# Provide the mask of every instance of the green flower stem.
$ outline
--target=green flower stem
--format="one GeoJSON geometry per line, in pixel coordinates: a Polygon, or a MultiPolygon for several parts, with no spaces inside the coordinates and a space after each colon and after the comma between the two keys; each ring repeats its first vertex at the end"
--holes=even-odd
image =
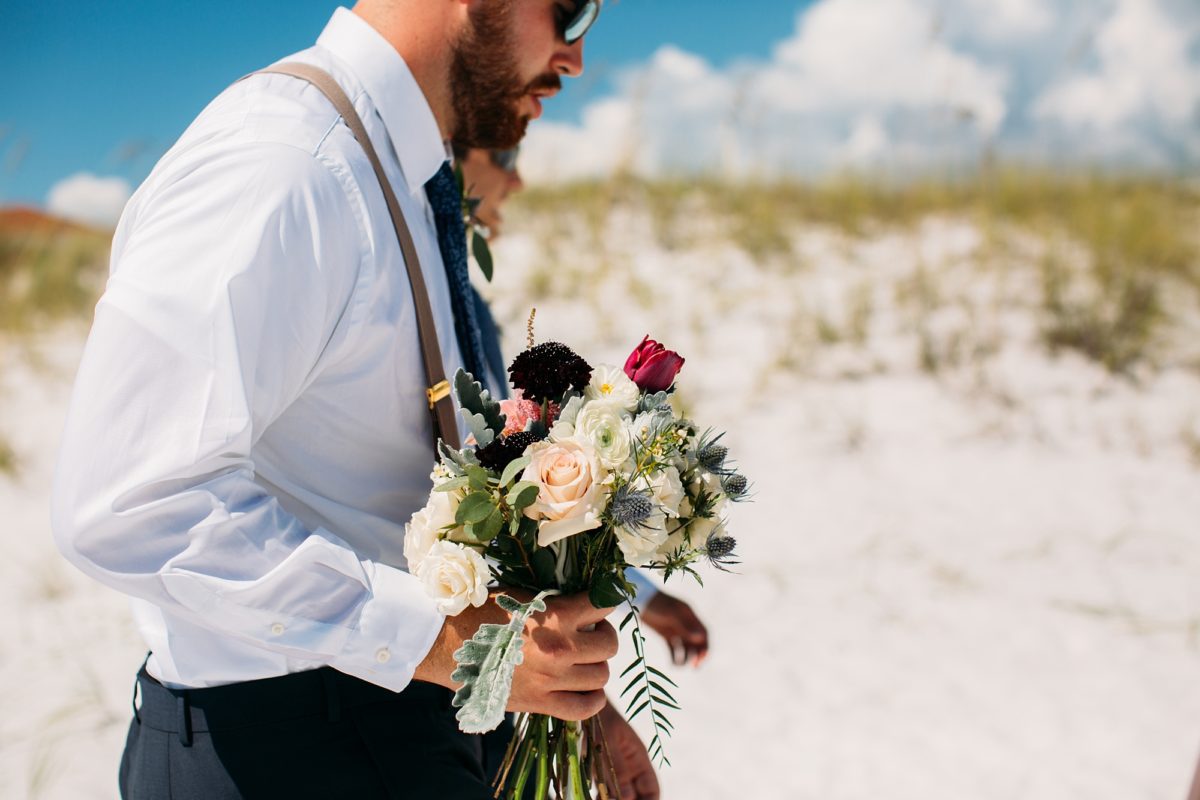
{"type": "Polygon", "coordinates": [[[588,800],[583,781],[580,766],[579,755],[580,727],[578,722],[567,722],[566,727],[566,747],[568,752],[569,774],[568,790],[571,800],[588,800]]]}
{"type": "Polygon", "coordinates": [[[547,800],[549,788],[549,767],[548,732],[550,721],[549,717],[544,715],[536,715],[533,724],[537,726],[537,779],[534,796],[535,800],[547,800]]]}
{"type": "Polygon", "coordinates": [[[524,800],[524,792],[526,784],[533,767],[534,741],[530,738],[522,742],[516,779],[508,796],[509,800],[524,800]]]}

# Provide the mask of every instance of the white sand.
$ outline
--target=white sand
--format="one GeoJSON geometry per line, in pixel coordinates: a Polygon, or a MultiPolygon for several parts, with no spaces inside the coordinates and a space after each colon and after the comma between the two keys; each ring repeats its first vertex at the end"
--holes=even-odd
{"type": "MultiPolygon", "coordinates": [[[[739,575],[710,574],[706,588],[677,585],[710,625],[714,652],[699,671],[673,669],[682,703],[662,778],[667,798],[997,799],[1183,800],[1200,748],[1200,473],[1191,441],[1200,440],[1200,377],[1180,367],[1145,374],[1137,386],[1069,353],[1052,359],[1037,342],[1031,255],[983,264],[978,233],[966,223],[932,219],[910,233],[883,232],[855,244],[821,229],[797,234],[803,269],[759,265],[699,224],[694,248],[663,250],[641,217],[615,215],[607,257],[572,256],[553,263],[589,278],[568,296],[538,300],[538,336],[566,340],[594,360],[618,363],[647,331],[686,354],[682,397],[701,423],[722,427],[757,492],[756,503],[736,509],[732,523],[744,562],[739,575]],[[810,308],[843,333],[852,329],[852,308],[873,299],[863,344],[819,343],[810,308]],[[939,299],[923,312],[912,298],[919,263],[939,299]],[[940,371],[920,369],[920,329],[940,371]]],[[[25,461],[19,481],[0,479],[9,548],[0,585],[7,632],[0,643],[0,797],[113,798],[132,675],[143,654],[121,596],[79,575],[57,556],[46,525],[49,477],[81,334],[65,331],[42,348],[52,371],[34,370],[5,350],[0,429],[25,461]]],[[[520,346],[532,286],[570,279],[544,272],[553,235],[530,226],[498,244],[496,300],[510,350],[520,346]]]]}

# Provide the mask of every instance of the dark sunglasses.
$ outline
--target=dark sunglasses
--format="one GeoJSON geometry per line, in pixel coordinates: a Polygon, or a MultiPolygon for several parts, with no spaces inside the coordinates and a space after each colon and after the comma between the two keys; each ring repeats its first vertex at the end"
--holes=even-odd
{"type": "Polygon", "coordinates": [[[498,168],[510,174],[515,172],[517,168],[517,161],[519,153],[519,147],[501,150],[489,150],[490,161],[498,168]]]}
{"type": "Polygon", "coordinates": [[[567,44],[572,44],[579,40],[583,37],[598,18],[603,0],[576,0],[574,10],[570,12],[562,11],[559,18],[560,33],[567,44]]]}

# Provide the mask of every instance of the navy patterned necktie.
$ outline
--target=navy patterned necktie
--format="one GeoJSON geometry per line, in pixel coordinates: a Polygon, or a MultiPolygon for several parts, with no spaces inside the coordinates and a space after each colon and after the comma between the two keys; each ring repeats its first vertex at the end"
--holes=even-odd
{"type": "Polygon", "coordinates": [[[425,190],[434,215],[437,232],[438,244],[448,279],[456,336],[463,362],[463,368],[495,394],[495,382],[486,373],[486,359],[475,299],[468,275],[466,231],[462,215],[462,198],[451,166],[447,161],[425,185],[425,190]]]}

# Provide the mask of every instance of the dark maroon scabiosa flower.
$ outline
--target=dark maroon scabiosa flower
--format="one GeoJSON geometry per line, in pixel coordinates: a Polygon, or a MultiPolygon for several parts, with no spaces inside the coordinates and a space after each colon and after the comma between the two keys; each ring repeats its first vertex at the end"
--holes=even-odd
{"type": "Polygon", "coordinates": [[[527,447],[543,438],[530,431],[521,431],[496,438],[489,444],[477,450],[476,454],[481,466],[501,474],[509,463],[521,457],[527,447]]]}
{"type": "Polygon", "coordinates": [[[539,403],[545,400],[557,400],[570,390],[581,392],[590,382],[592,367],[582,358],[564,344],[557,342],[547,342],[530,347],[516,357],[509,368],[512,385],[523,392],[524,397],[539,403]]]}

